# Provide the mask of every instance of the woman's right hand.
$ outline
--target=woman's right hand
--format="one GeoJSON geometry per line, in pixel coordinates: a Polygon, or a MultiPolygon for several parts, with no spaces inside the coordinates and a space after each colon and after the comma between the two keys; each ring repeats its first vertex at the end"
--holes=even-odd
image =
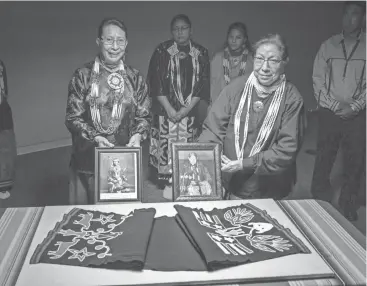
{"type": "Polygon", "coordinates": [[[114,144],[110,143],[105,137],[101,136],[96,136],[94,140],[95,140],[95,141],[98,145],[98,147],[105,148],[113,148],[114,146],[114,144]]]}
{"type": "Polygon", "coordinates": [[[177,122],[176,117],[177,117],[177,113],[175,109],[173,108],[171,108],[167,110],[167,114],[169,119],[174,123],[176,123],[177,122]]]}

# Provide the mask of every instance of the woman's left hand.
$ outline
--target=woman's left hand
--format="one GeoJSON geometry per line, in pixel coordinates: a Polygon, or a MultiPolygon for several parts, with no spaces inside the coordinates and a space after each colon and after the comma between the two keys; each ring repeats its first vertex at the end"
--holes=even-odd
{"type": "Polygon", "coordinates": [[[178,121],[176,122],[180,122],[185,116],[186,118],[187,113],[185,109],[183,108],[181,108],[177,113],[176,118],[174,118],[178,121]]]}
{"type": "Polygon", "coordinates": [[[141,137],[141,135],[137,133],[138,134],[134,134],[130,139],[129,144],[128,142],[127,147],[140,147],[141,137]]]}
{"type": "Polygon", "coordinates": [[[224,155],[223,154],[221,158],[222,160],[222,166],[221,170],[224,172],[233,173],[239,171],[243,169],[242,160],[231,160],[224,155]]]}

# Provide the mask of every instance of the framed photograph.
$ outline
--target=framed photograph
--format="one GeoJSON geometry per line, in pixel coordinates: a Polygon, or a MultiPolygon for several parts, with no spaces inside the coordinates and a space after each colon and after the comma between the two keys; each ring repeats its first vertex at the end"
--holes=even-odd
{"type": "Polygon", "coordinates": [[[132,202],[142,201],[142,184],[141,180],[142,168],[142,151],[141,147],[121,147],[117,148],[95,148],[95,188],[94,203],[97,204],[107,203],[132,202]]]}
{"type": "Polygon", "coordinates": [[[172,143],[172,156],[173,166],[172,170],[173,178],[173,201],[189,201],[212,200],[222,200],[221,173],[220,146],[216,143],[172,143]]]}

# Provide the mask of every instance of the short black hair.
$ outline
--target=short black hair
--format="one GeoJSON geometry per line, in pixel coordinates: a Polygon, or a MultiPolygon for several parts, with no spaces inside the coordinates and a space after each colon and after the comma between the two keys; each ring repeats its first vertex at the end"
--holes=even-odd
{"type": "Polygon", "coordinates": [[[120,20],[116,18],[112,17],[108,18],[103,19],[98,28],[98,38],[101,38],[103,33],[103,28],[106,26],[110,25],[114,25],[122,29],[125,33],[125,34],[127,38],[127,29],[123,21],[120,20]]]}
{"type": "Polygon", "coordinates": [[[191,29],[191,25],[192,25],[190,20],[188,16],[184,14],[179,14],[175,16],[174,16],[172,20],[171,21],[171,29],[172,29],[174,24],[175,24],[176,21],[180,20],[184,21],[191,29]]]}
{"type": "Polygon", "coordinates": [[[346,6],[354,5],[358,6],[362,9],[364,14],[366,14],[366,1],[345,1],[344,4],[344,8],[348,7],[346,6]]]}

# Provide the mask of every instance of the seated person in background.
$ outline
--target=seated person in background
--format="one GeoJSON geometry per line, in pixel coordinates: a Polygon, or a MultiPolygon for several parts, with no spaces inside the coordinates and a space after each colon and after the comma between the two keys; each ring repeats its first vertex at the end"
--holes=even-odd
{"type": "Polygon", "coordinates": [[[209,195],[213,192],[210,184],[212,180],[208,170],[204,164],[198,161],[198,156],[194,152],[189,154],[188,158],[188,162],[184,164],[180,182],[181,193],[185,195],[194,196],[204,196],[209,195]]]}
{"type": "Polygon", "coordinates": [[[203,132],[197,141],[202,142],[219,142],[222,146],[222,183],[227,194],[230,199],[239,199],[266,198],[281,199],[288,195],[291,191],[296,179],[296,156],[301,146],[303,136],[305,117],[303,98],[295,86],[287,80],[284,71],[285,67],[289,60],[287,47],[280,35],[269,35],[256,43],[254,47],[254,70],[249,76],[245,75],[236,79],[225,87],[209,112],[203,126],[203,132]]]}
{"type": "Polygon", "coordinates": [[[126,175],[125,177],[124,172],[127,168],[122,169],[120,163],[119,159],[113,159],[112,163],[109,170],[108,179],[108,188],[110,193],[123,192],[129,191],[126,175]]]}

